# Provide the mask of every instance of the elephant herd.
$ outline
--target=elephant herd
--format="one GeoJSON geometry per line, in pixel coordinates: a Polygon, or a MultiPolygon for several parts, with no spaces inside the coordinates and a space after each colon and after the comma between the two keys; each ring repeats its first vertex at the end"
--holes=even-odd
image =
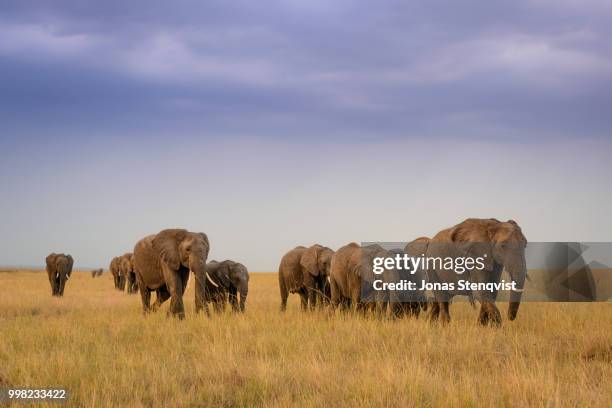
{"type": "MultiPolygon", "coordinates": [[[[465,295],[480,302],[479,324],[501,324],[501,315],[495,304],[498,291],[442,289],[440,285],[429,291],[434,295],[429,298],[423,288],[412,291],[408,297],[395,290],[372,290],[375,279],[384,284],[399,282],[427,282],[433,284],[452,284],[465,277],[475,282],[500,282],[502,270],[506,270],[516,285],[511,294],[507,315],[511,321],[516,318],[526,277],[525,249],[527,242],[517,222],[470,218],[452,227],[442,230],[431,238],[423,237],[414,240],[401,249],[386,250],[377,244],[362,246],[352,242],[336,250],[317,244],[307,247],[299,246],[286,253],[281,259],[278,273],[281,303],[280,310],[286,311],[288,295],[294,293],[300,296],[302,309],[306,311],[327,306],[332,313],[339,306],[342,310],[373,311],[380,315],[390,313],[393,318],[410,315],[418,317],[422,310],[429,310],[429,319],[450,322],[449,304],[455,295],[465,295]],[[459,260],[480,255],[484,266],[477,270],[473,268],[461,275],[438,265],[403,268],[386,266],[378,276],[373,275],[372,262],[378,258],[390,258],[404,256],[459,260]]],[[[230,260],[207,262],[211,245],[206,234],[179,229],[167,229],[143,238],[136,243],[133,252],[113,258],[109,267],[116,289],[130,293],[140,292],[144,313],[157,310],[166,300],[170,299],[169,314],[182,319],[185,315],[183,297],[192,271],[195,278],[195,309],[209,314],[209,302],[218,313],[229,303],[234,311],[244,312],[248,293],[249,273],[244,265],[230,260]],[[151,304],[151,292],[156,292],[156,300],[151,304]]],[[[66,282],[72,271],[72,256],[52,253],[45,259],[53,296],[62,296],[66,282]]]]}
{"type": "MultiPolygon", "coordinates": [[[[195,293],[196,313],[203,309],[209,314],[208,303],[212,304],[215,310],[220,312],[224,310],[227,303],[231,304],[233,310],[244,312],[248,293],[249,272],[244,265],[230,260],[207,262],[210,246],[207,236],[203,233],[190,232],[184,229],[166,229],[142,239],[136,243],[133,253],[126,253],[111,260],[109,270],[113,277],[114,287],[120,291],[125,291],[129,294],[140,292],[144,313],[157,310],[166,300],[170,299],[170,308],[169,313],[180,318],[184,317],[183,295],[192,271],[195,277],[195,293]],[[154,290],[156,294],[156,301],[151,306],[151,294],[154,290]]],[[[65,283],[72,271],[73,260],[70,255],[58,254],[50,254],[47,258],[47,269],[54,296],[63,296],[65,283]]],[[[102,272],[98,269],[91,272],[94,278],[102,272]]]]}
{"type": "Polygon", "coordinates": [[[370,310],[386,314],[389,308],[393,318],[409,315],[418,317],[421,310],[429,310],[429,316],[432,321],[439,320],[445,323],[450,321],[449,304],[455,295],[464,295],[480,302],[479,324],[501,325],[501,315],[496,306],[497,290],[472,289],[468,290],[452,289],[462,278],[476,283],[499,282],[503,269],[507,271],[515,285],[511,293],[507,317],[514,321],[518,311],[527,272],[525,257],[526,239],[517,223],[512,220],[504,222],[494,219],[482,219],[470,218],[452,227],[442,230],[431,238],[420,237],[407,244],[403,249],[387,250],[376,244],[363,246],[351,242],[335,251],[317,244],[308,248],[299,246],[289,251],[281,260],[279,270],[279,283],[281,302],[281,311],[285,311],[289,292],[300,295],[302,310],[312,310],[318,305],[327,306],[333,311],[338,307],[366,312],[370,310]],[[413,259],[440,259],[465,262],[468,258],[482,260],[482,268],[473,268],[461,273],[442,267],[442,263],[433,263],[433,266],[404,268],[386,267],[378,277],[374,275],[372,266],[374,258],[393,258],[404,254],[413,259]],[[373,280],[379,280],[381,285],[412,281],[417,288],[408,295],[396,290],[373,290],[373,280]],[[433,285],[432,296],[428,298],[422,281],[433,285]]]}

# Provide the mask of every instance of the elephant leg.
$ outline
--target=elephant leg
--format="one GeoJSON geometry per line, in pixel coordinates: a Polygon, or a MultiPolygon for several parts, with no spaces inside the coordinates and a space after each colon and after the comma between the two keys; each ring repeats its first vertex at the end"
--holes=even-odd
{"type": "Polygon", "coordinates": [[[134,279],[131,273],[130,275],[129,273],[128,278],[128,286],[127,290],[129,294],[135,293],[134,292],[134,279]]]}
{"type": "Polygon", "coordinates": [[[288,291],[285,284],[283,277],[282,277],[279,272],[279,284],[281,300],[280,311],[283,312],[286,310],[287,305],[288,291]]]}
{"type": "Polygon", "coordinates": [[[59,297],[63,296],[65,287],[66,279],[66,277],[64,276],[60,276],[59,282],[58,295],[59,297]]]}
{"type": "Polygon", "coordinates": [[[142,301],[144,315],[149,313],[151,309],[150,305],[151,291],[143,285],[140,288],[141,301],[142,301]]]}
{"type": "Polygon", "coordinates": [[[303,311],[307,311],[308,305],[308,296],[307,292],[305,288],[301,288],[297,293],[299,294],[301,302],[301,310],[303,311]]]}
{"type": "Polygon", "coordinates": [[[493,326],[499,327],[501,324],[501,315],[498,309],[494,303],[489,301],[482,301],[478,319],[479,324],[484,325],[490,324],[493,326]]]}
{"type": "Polygon", "coordinates": [[[207,290],[206,285],[206,277],[198,277],[198,275],[195,275],[195,283],[194,287],[195,297],[195,311],[197,315],[203,309],[207,317],[210,317],[210,311],[208,306],[208,302],[214,299],[214,295],[207,290]]]}
{"type": "Polygon", "coordinates": [[[55,296],[55,276],[50,273],[48,273],[48,277],[52,292],[52,296],[55,296]]]}
{"type": "Polygon", "coordinates": [[[54,290],[55,296],[60,296],[59,292],[60,284],[60,278],[59,273],[55,278],[54,286],[54,290]]]}
{"type": "Polygon", "coordinates": [[[337,308],[341,300],[340,298],[339,289],[336,282],[332,280],[331,282],[330,280],[330,308],[332,312],[337,308]]]}
{"type": "Polygon", "coordinates": [[[157,311],[166,300],[170,299],[171,295],[167,288],[167,286],[162,286],[156,290],[156,300],[152,306],[151,309],[153,312],[157,311]]]}
{"type": "Polygon", "coordinates": [[[182,268],[174,273],[171,272],[165,276],[170,276],[170,281],[167,285],[171,295],[170,304],[170,313],[175,317],[177,317],[182,320],[185,316],[183,297],[189,278],[190,270],[186,268],[182,268]]]}
{"type": "Polygon", "coordinates": [[[311,287],[307,289],[308,302],[308,306],[310,310],[314,310],[316,306],[317,292],[318,291],[314,288],[311,287]]]}
{"type": "Polygon", "coordinates": [[[213,296],[213,297],[211,302],[213,307],[213,311],[217,313],[221,313],[223,308],[222,306],[219,298],[218,295],[213,296]]]}
{"type": "Polygon", "coordinates": [[[420,312],[421,307],[419,303],[417,302],[410,302],[409,305],[409,310],[410,315],[418,319],[420,312]]]}
{"type": "Polygon", "coordinates": [[[440,310],[440,321],[444,324],[448,324],[450,321],[449,304],[448,300],[443,302],[439,302],[440,310]]]}
{"type": "Polygon", "coordinates": [[[238,305],[237,290],[236,288],[232,286],[229,290],[229,303],[231,304],[233,312],[237,312],[239,310],[238,305]]]}
{"type": "Polygon", "coordinates": [[[247,293],[243,292],[241,292],[240,295],[240,302],[239,306],[240,312],[244,313],[245,312],[247,297],[247,293]]]}
{"type": "Polygon", "coordinates": [[[351,304],[353,305],[353,309],[356,311],[361,311],[364,315],[366,310],[366,308],[364,302],[362,302],[360,298],[361,294],[361,290],[360,286],[356,285],[351,289],[350,298],[351,304]]]}
{"type": "Polygon", "coordinates": [[[439,317],[440,307],[438,303],[434,301],[432,304],[430,314],[430,321],[432,322],[437,321],[439,317]]]}

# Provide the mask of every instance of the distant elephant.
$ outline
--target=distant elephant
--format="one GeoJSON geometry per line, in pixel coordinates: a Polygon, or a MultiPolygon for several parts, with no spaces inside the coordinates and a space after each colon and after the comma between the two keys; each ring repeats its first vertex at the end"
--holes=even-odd
{"type": "Polygon", "coordinates": [[[132,294],[137,293],[138,289],[134,268],[133,253],[127,253],[119,257],[119,262],[120,274],[122,277],[123,283],[127,288],[127,293],[132,294]]]}
{"type": "Polygon", "coordinates": [[[282,257],[279,268],[279,283],[281,299],[281,311],[285,311],[289,293],[299,293],[301,300],[301,305],[303,310],[310,308],[312,311],[316,306],[318,300],[322,304],[328,301],[330,295],[329,284],[328,280],[332,257],[335,252],[329,248],[316,244],[308,248],[299,246],[291,250],[282,257]]]}
{"type": "Polygon", "coordinates": [[[111,262],[109,266],[109,272],[112,274],[115,288],[122,291],[124,286],[123,277],[120,270],[120,257],[114,257],[111,261],[111,262]]]}
{"type": "Polygon", "coordinates": [[[237,311],[244,312],[248,293],[249,274],[247,269],[243,264],[228,260],[220,262],[214,261],[209,262],[206,267],[207,277],[205,288],[205,298],[207,302],[212,302],[218,312],[224,310],[226,301],[229,296],[229,302],[232,306],[233,311],[237,311]],[[241,297],[238,303],[238,293],[241,297]]]}
{"type": "Polygon", "coordinates": [[[370,245],[363,247],[355,243],[351,243],[337,250],[332,259],[330,272],[331,302],[333,310],[340,304],[345,309],[351,307],[355,310],[377,309],[384,312],[390,303],[391,311],[394,317],[401,313],[397,291],[375,290],[373,285],[376,279],[386,283],[399,282],[399,272],[394,268],[389,269],[385,268],[382,274],[375,275],[372,268],[374,258],[379,257],[385,258],[395,256],[390,252],[377,245],[370,245]]]}
{"type": "Polygon", "coordinates": [[[147,313],[151,310],[156,310],[166,299],[171,298],[169,313],[181,319],[185,317],[183,301],[183,295],[190,276],[190,271],[194,271],[195,279],[195,302],[196,314],[203,308],[208,316],[209,312],[208,307],[204,297],[206,276],[206,263],[210,247],[209,241],[205,233],[190,232],[184,229],[165,229],[156,234],[148,236],[137,242],[134,249],[134,263],[139,290],[141,295],[144,312],[147,313]],[[154,305],[150,307],[150,294],[154,289],[157,293],[157,299],[154,305]]]}
{"type": "Polygon", "coordinates": [[[91,275],[93,279],[94,278],[101,276],[103,273],[103,269],[101,268],[97,268],[99,269],[94,269],[91,271],[91,275]]]}
{"type": "Polygon", "coordinates": [[[56,296],[60,297],[63,296],[66,282],[69,278],[71,276],[73,264],[73,258],[69,255],[52,253],[46,257],[46,269],[51,287],[52,291],[52,296],[56,296]]]}
{"type": "Polygon", "coordinates": [[[457,286],[459,280],[466,280],[473,283],[499,283],[504,268],[516,284],[516,290],[511,292],[509,306],[507,314],[510,321],[515,319],[519,308],[527,271],[525,255],[527,240],[518,224],[512,220],[501,222],[495,219],[471,219],[464,221],[450,228],[441,231],[432,238],[427,247],[426,257],[432,259],[439,257],[444,259],[449,258],[454,260],[481,257],[483,268],[468,268],[460,274],[453,270],[446,269],[435,263],[427,269],[428,278],[433,283],[454,283],[454,290],[433,290],[436,303],[432,308],[431,315],[432,320],[439,319],[445,323],[450,322],[449,301],[456,295],[465,295],[479,301],[481,305],[478,322],[484,324],[501,325],[501,315],[495,304],[497,291],[460,290],[457,286]]]}

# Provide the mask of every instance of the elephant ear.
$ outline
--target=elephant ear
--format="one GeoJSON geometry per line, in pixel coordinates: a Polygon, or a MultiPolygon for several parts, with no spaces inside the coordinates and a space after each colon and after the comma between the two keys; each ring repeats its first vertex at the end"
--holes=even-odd
{"type": "Polygon", "coordinates": [[[318,261],[322,247],[315,244],[306,250],[302,256],[300,262],[300,264],[304,270],[312,276],[318,276],[320,272],[318,266],[319,262],[318,261]]]}
{"type": "Polygon", "coordinates": [[[419,257],[425,254],[427,250],[430,240],[428,237],[420,237],[405,245],[404,252],[409,255],[415,257],[419,257]]]}
{"type": "Polygon", "coordinates": [[[465,227],[460,224],[451,230],[450,237],[455,250],[458,251],[459,256],[474,258],[483,258],[484,270],[493,271],[494,260],[492,251],[493,239],[491,228],[487,226],[483,229],[476,230],[472,227],[465,227]]]}
{"type": "Polygon", "coordinates": [[[187,237],[188,231],[184,229],[168,229],[163,230],[154,237],[152,242],[153,248],[159,255],[162,261],[168,265],[173,270],[179,270],[180,264],[179,243],[187,237]]]}
{"type": "Polygon", "coordinates": [[[47,269],[52,271],[55,265],[55,259],[57,255],[55,253],[51,253],[46,257],[46,261],[47,269]]]}
{"type": "Polygon", "coordinates": [[[206,253],[206,257],[208,257],[208,254],[210,250],[210,244],[206,234],[201,232],[197,234],[200,235],[204,241],[206,248],[207,248],[206,253]]]}
{"type": "Polygon", "coordinates": [[[230,275],[232,272],[232,265],[228,262],[222,262],[216,272],[215,277],[218,282],[226,289],[230,289],[231,283],[230,275]]]}
{"type": "Polygon", "coordinates": [[[68,267],[67,276],[69,277],[71,275],[74,262],[74,261],[71,255],[66,255],[66,258],[68,262],[68,267]]]}

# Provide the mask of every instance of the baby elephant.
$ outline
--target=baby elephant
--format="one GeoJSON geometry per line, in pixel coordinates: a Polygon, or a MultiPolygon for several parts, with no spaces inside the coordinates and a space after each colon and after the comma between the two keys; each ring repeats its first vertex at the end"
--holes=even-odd
{"type": "Polygon", "coordinates": [[[46,269],[51,287],[52,291],[52,295],[60,297],[63,296],[66,281],[68,280],[72,272],[73,262],[73,258],[69,255],[52,253],[46,257],[46,269]]]}
{"type": "Polygon", "coordinates": [[[206,264],[206,274],[207,278],[205,286],[205,298],[206,302],[212,302],[216,311],[220,312],[224,310],[228,295],[229,301],[232,306],[233,311],[237,311],[244,312],[248,293],[249,274],[247,269],[243,264],[228,260],[220,262],[212,261],[206,264]],[[238,294],[240,294],[240,299],[238,303],[238,294]]]}

